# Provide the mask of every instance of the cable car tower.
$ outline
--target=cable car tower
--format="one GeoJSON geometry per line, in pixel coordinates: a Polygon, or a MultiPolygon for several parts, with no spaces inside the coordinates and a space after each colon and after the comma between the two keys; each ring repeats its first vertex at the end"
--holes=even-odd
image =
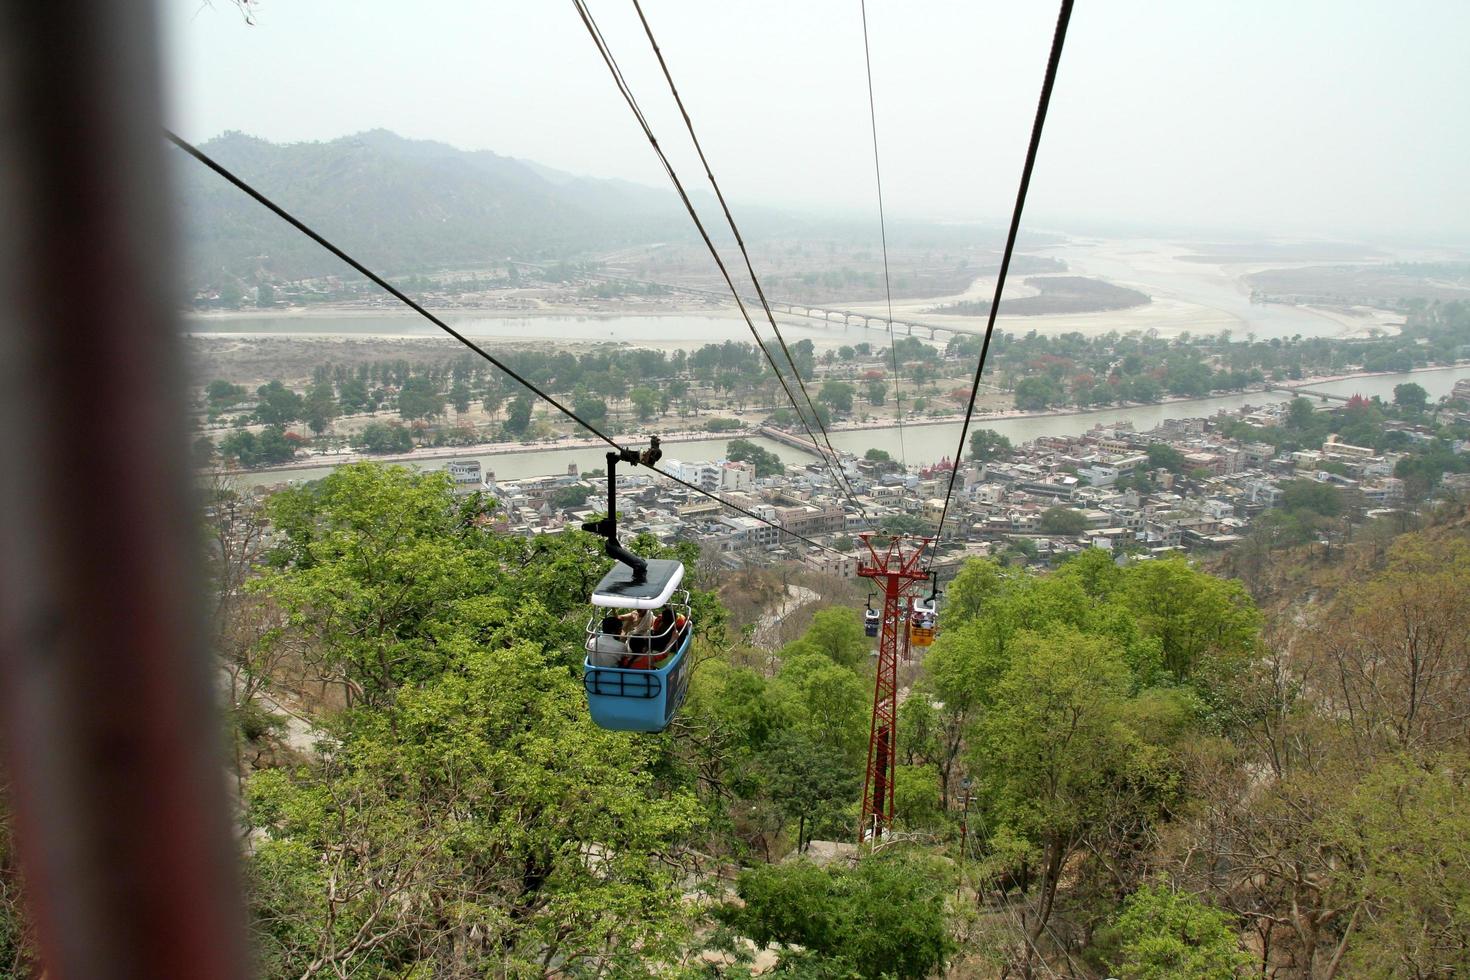
{"type": "Polygon", "coordinates": [[[864,532],[859,537],[870,553],[871,561],[860,563],[856,574],[882,584],[884,597],[864,793],[859,830],[859,842],[876,839],[892,826],[896,749],[897,675],[900,629],[907,631],[907,595],[912,583],[925,581],[929,576],[919,567],[924,551],[932,539],[927,537],[919,539],[916,547],[906,550],[904,538],[895,536],[889,539],[886,551],[881,552],[873,546],[871,532],[864,532]]]}

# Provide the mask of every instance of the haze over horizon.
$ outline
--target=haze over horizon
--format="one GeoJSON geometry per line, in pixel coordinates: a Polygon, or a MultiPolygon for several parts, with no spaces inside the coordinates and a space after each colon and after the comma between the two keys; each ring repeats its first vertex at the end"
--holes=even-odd
{"type": "MultiPolygon", "coordinates": [[[[1456,49],[1470,27],[1470,7],[1443,1],[1415,4],[1413,19],[1384,3],[1244,3],[1212,9],[1135,2],[1080,6],[1074,15],[1025,218],[1029,227],[1173,234],[1343,237],[1379,243],[1470,245],[1470,133],[1470,62],[1456,49]]],[[[457,0],[424,11],[378,2],[262,5],[251,27],[231,5],[176,1],[163,5],[169,120],[184,137],[200,141],[232,129],[278,142],[330,139],[374,128],[520,158],[580,175],[619,178],[663,189],[667,182],[570,4],[479,5],[457,0]]],[[[858,3],[694,5],[651,2],[645,8],[723,187],[735,208],[762,205],[870,216],[877,219],[858,3]]],[[[1055,16],[1054,5],[940,2],[923,9],[873,2],[868,12],[886,204],[890,218],[1002,222],[1011,206],[1055,16]]],[[[631,6],[602,2],[591,7],[662,142],[689,186],[701,184],[702,174],[631,6]]]]}

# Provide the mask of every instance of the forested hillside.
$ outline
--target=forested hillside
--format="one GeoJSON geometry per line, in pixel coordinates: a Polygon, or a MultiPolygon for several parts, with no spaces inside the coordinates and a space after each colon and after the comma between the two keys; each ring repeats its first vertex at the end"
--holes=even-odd
{"type": "MultiPolygon", "coordinates": [[[[368,264],[391,275],[503,263],[508,256],[525,261],[552,260],[590,249],[687,237],[689,222],[673,194],[625,182],[579,178],[486,151],[465,152],[441,143],[405,139],[382,129],[324,142],[277,144],[232,132],[202,144],[205,151],[368,264]]],[[[210,171],[181,159],[178,165],[189,284],[194,290],[218,286],[226,280],[291,280],[344,272],[337,260],[210,171]]]]}
{"type": "MultiPolygon", "coordinates": [[[[214,588],[214,638],[227,686],[252,937],[266,977],[746,977],[756,970],[809,978],[961,976],[1281,978],[1453,976],[1470,969],[1470,540],[1461,511],[1446,510],[1424,531],[1364,538],[1349,576],[1307,563],[1299,594],[1263,616],[1242,586],[1172,558],[1119,567],[1095,550],[1042,575],[972,560],[949,586],[938,640],[921,663],[904,668],[895,832],[860,856],[853,847],[872,691],[872,665],[856,606],[820,608],[801,636],[775,649],[733,629],[692,547],[634,543],[645,554],[678,555],[692,571],[697,632],[690,700],[670,731],[655,737],[602,732],[588,721],[579,675],[586,596],[606,566],[597,540],[580,532],[526,539],[496,532],[493,500],[454,497],[444,475],[359,464],[256,505],[217,487],[206,526],[214,588]]],[[[0,974],[30,977],[21,895],[6,834],[0,835],[0,974]]],[[[1278,556],[1281,566],[1315,561],[1306,551],[1278,556]]]]}

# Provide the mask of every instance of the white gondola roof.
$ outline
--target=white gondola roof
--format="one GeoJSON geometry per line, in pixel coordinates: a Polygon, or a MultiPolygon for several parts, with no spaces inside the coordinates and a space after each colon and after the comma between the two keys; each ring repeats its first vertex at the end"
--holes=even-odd
{"type": "Polygon", "coordinates": [[[656,609],[667,603],[682,582],[685,569],[680,561],[668,559],[648,559],[646,581],[634,583],[632,570],[619,562],[599,582],[591,597],[591,604],[598,607],[632,609],[656,609]]]}

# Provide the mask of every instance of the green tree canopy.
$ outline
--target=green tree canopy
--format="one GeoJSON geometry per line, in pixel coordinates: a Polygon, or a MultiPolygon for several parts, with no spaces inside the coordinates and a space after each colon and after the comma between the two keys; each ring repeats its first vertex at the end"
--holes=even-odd
{"type": "Polygon", "coordinates": [[[363,379],[354,377],[342,380],[338,385],[338,402],[341,413],[346,414],[358,413],[368,409],[373,402],[368,391],[366,383],[363,379]]]}
{"type": "Polygon", "coordinates": [[[1285,481],[1281,486],[1280,506],[1285,510],[1295,512],[1304,511],[1324,517],[1335,517],[1341,514],[1343,507],[1341,494],[1336,488],[1328,484],[1306,479],[1285,481]]]}
{"type": "MultiPolygon", "coordinates": [[[[552,492],[550,499],[553,506],[561,509],[578,508],[583,506],[594,493],[593,488],[580,484],[575,484],[552,492]]],[[[607,510],[604,505],[603,510],[607,510]]]]}
{"type": "Polygon", "coordinates": [[[259,400],[255,413],[256,420],[267,425],[285,426],[301,418],[303,406],[302,397],[278,381],[272,381],[258,389],[259,400]]]}
{"type": "Polygon", "coordinates": [[[1129,568],[1118,594],[1144,634],[1155,637],[1161,642],[1165,667],[1183,679],[1208,660],[1212,671],[1238,662],[1251,651],[1260,628],[1260,615],[1239,580],[1220,579],[1193,568],[1185,558],[1175,557],[1139,563],[1129,568]]]}
{"type": "Polygon", "coordinates": [[[259,836],[246,859],[255,941],[268,976],[298,976],[323,959],[344,975],[537,974],[552,956],[568,964],[598,958],[604,967],[623,972],[680,949],[688,924],[672,867],[658,860],[695,825],[694,800],[682,793],[660,792],[648,774],[657,744],[598,729],[587,719],[580,686],[562,666],[529,641],[481,645],[471,625],[441,639],[456,667],[401,689],[395,703],[378,712],[355,714],[342,729],[330,763],[314,771],[269,770],[252,778],[247,795],[248,818],[259,836]],[[478,942],[443,941],[445,928],[478,942]]]}
{"type": "Polygon", "coordinates": [[[1042,411],[1062,400],[1063,394],[1056,382],[1046,376],[1030,376],[1017,383],[1014,396],[1016,408],[1023,411],[1042,411]]]}
{"type": "Polygon", "coordinates": [[[1412,412],[1423,412],[1427,406],[1428,400],[1428,392],[1419,384],[1412,382],[1395,385],[1393,392],[1393,398],[1395,405],[1412,412]]]}
{"type": "Polygon", "coordinates": [[[358,441],[365,452],[377,454],[400,453],[407,452],[413,448],[412,436],[406,428],[397,423],[371,422],[359,434],[358,441]]]}
{"type": "Polygon", "coordinates": [[[861,772],[845,754],[833,752],[830,747],[801,728],[782,728],[759,757],[759,768],[766,776],[768,789],[774,802],[788,818],[798,822],[797,847],[814,838],[841,839],[849,835],[856,819],[854,807],[861,790],[861,772]]]}
{"type": "Polygon", "coordinates": [[[449,401],[456,413],[463,414],[469,411],[472,400],[472,395],[468,384],[463,380],[457,380],[452,386],[449,393],[449,401]]]}
{"type": "Polygon", "coordinates": [[[933,534],[933,526],[922,518],[912,514],[888,514],[879,520],[879,530],[886,535],[901,535],[924,536],[933,534]]]}
{"type": "Polygon", "coordinates": [[[1162,468],[1181,475],[1185,470],[1186,464],[1183,454],[1171,446],[1161,443],[1154,443],[1147,446],[1146,450],[1151,468],[1157,469],[1162,468]]]}
{"type": "Polygon", "coordinates": [[[220,455],[228,459],[234,459],[243,467],[268,466],[290,461],[295,456],[295,446],[285,436],[285,429],[277,424],[264,428],[258,435],[246,429],[233,431],[222,439],[219,448],[220,455]]]}
{"type": "Polygon", "coordinates": [[[1068,860],[1077,849],[1088,844],[1102,852],[1120,845],[1109,829],[1123,823],[1149,823],[1158,817],[1161,807],[1179,791],[1168,747],[1152,741],[1128,722],[1134,682],[1123,651],[1114,640],[1056,624],[1044,632],[1020,631],[1006,651],[1010,662],[994,685],[988,709],[979,720],[968,748],[971,772],[979,773],[981,805],[993,830],[1015,833],[1035,847],[1040,885],[1039,906],[1030,939],[1035,942],[1051,913],[1056,890],[1068,860]]]}
{"type": "Polygon", "coordinates": [[[856,667],[867,659],[869,644],[864,633],[859,610],[838,606],[819,610],[813,617],[811,625],[800,639],[787,646],[783,656],[792,656],[817,652],[837,664],[850,668],[856,667]]]}
{"type": "Polygon", "coordinates": [[[335,418],[340,414],[333,387],[330,381],[322,381],[313,384],[308,391],[303,407],[303,417],[314,434],[319,435],[327,430],[335,418]]]}
{"type": "Polygon", "coordinates": [[[869,728],[871,686],[851,669],[835,663],[822,654],[797,650],[784,658],[781,669],[770,688],[770,695],[780,708],[788,725],[804,733],[828,752],[855,768],[860,766],[869,728]]]}
{"type": "Polygon", "coordinates": [[[606,403],[603,399],[587,393],[584,393],[575,397],[572,406],[577,415],[593,425],[599,425],[606,421],[608,414],[608,408],[606,403]]]}
{"type": "Polygon", "coordinates": [[[1470,876],[1465,873],[1470,861],[1470,758],[1457,751],[1433,757],[1431,766],[1405,758],[1386,760],[1369,773],[1343,806],[1330,814],[1328,836],[1344,859],[1337,872],[1342,893],[1355,895],[1363,905],[1357,919],[1361,930],[1349,947],[1347,960],[1354,975],[1374,977],[1457,975],[1470,966],[1470,876]]]}
{"type": "Polygon", "coordinates": [[[659,408],[660,400],[658,392],[648,386],[640,386],[632,389],[629,393],[629,400],[633,405],[639,421],[647,421],[653,418],[659,408]]]}
{"type": "Polygon", "coordinates": [[[246,390],[239,385],[218,379],[210,382],[206,387],[205,394],[211,408],[218,409],[228,408],[241,402],[247,395],[246,390]]]}
{"type": "Polygon", "coordinates": [[[972,459],[983,462],[995,459],[1003,459],[1009,456],[1012,450],[1012,444],[1008,438],[990,429],[980,428],[972,432],[970,438],[970,450],[972,459]]]}
{"type": "Polygon", "coordinates": [[[784,465],[775,453],[765,449],[750,440],[737,439],[729,442],[726,449],[726,456],[729,461],[749,462],[754,465],[757,477],[777,476],[784,472],[784,465]]]}
{"type": "Polygon", "coordinates": [[[445,407],[445,399],[437,384],[428,375],[412,375],[404,381],[398,393],[398,408],[400,417],[405,420],[431,419],[443,414],[445,407]]]}
{"type": "Polygon", "coordinates": [[[528,392],[523,392],[512,401],[508,410],[504,428],[507,433],[513,437],[520,437],[526,434],[529,427],[533,412],[533,402],[532,397],[528,392]]]}
{"type": "Polygon", "coordinates": [[[854,386],[845,382],[832,380],[824,382],[817,397],[819,401],[823,402],[830,406],[834,412],[845,414],[852,412],[855,390],[854,386]]]}
{"type": "Polygon", "coordinates": [[[989,559],[970,559],[964,563],[947,588],[944,610],[947,625],[967,622],[979,616],[988,600],[1001,594],[1004,589],[1003,572],[998,563],[989,559]]]}
{"type": "Polygon", "coordinates": [[[1203,980],[1232,980],[1251,964],[1251,957],[1239,947],[1231,915],[1209,906],[1192,895],[1176,892],[1166,887],[1145,885],[1127,898],[1107,937],[1119,948],[1111,969],[1120,976],[1138,980],[1170,980],[1187,977],[1203,980]]]}
{"type": "Polygon", "coordinates": [[[1038,528],[1042,533],[1069,536],[1077,536],[1087,529],[1088,523],[1086,517],[1078,510],[1062,506],[1053,506],[1044,511],[1038,523],[1038,528]]]}
{"type": "MultiPolygon", "coordinates": [[[[870,857],[853,868],[822,869],[806,861],[757,868],[742,873],[735,886],[742,906],[726,905],[720,917],[762,947],[775,943],[803,946],[838,975],[872,978],[891,977],[918,980],[941,968],[952,947],[944,922],[944,898],[940,878],[922,863],[900,857],[870,857]]],[[[782,961],[801,955],[786,953],[782,961]]]]}

